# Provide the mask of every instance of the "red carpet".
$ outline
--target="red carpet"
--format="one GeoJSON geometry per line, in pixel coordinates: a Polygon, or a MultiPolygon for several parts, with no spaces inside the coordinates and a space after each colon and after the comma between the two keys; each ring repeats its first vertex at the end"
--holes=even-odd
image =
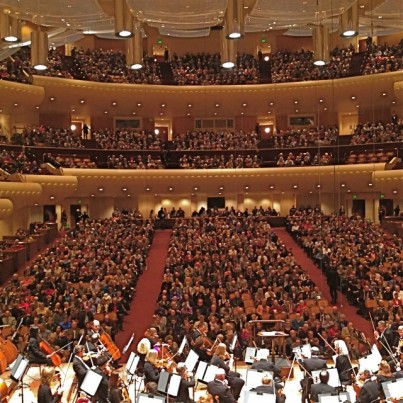
{"type": "Polygon", "coordinates": [[[156,230],[154,236],[147,260],[147,268],[139,279],[136,288],[136,293],[130,307],[130,313],[124,318],[124,330],[120,332],[116,337],[116,343],[121,351],[128,342],[134,331],[135,338],[131,346],[121,362],[125,362],[129,355],[130,351],[136,351],[137,344],[152,321],[152,317],[155,309],[157,298],[158,298],[163,277],[165,262],[168,252],[169,243],[172,231],[168,230],[156,230]]]}
{"type": "MultiPolygon", "coordinates": [[[[311,261],[303,250],[294,240],[284,228],[273,228],[273,230],[278,236],[289,250],[293,253],[297,262],[301,265],[302,269],[306,271],[315,282],[323,294],[323,295],[329,302],[331,299],[329,289],[326,279],[321,270],[311,261]]],[[[363,331],[368,339],[373,339],[373,329],[371,323],[356,313],[357,308],[350,305],[349,304],[345,296],[340,292],[338,292],[338,306],[339,310],[346,315],[347,320],[353,322],[355,327],[360,330],[363,331]]]]}

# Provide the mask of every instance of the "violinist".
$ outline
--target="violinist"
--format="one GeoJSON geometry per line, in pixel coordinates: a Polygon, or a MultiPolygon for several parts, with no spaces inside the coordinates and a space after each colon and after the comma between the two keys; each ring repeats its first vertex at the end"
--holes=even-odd
{"type": "Polygon", "coordinates": [[[226,351],[226,345],[223,343],[219,343],[211,360],[211,364],[216,366],[225,370],[226,377],[228,381],[228,385],[231,387],[234,398],[238,400],[242,389],[244,385],[245,381],[241,378],[239,372],[231,371],[228,362],[231,358],[230,354],[226,351]]]}
{"type": "Polygon", "coordinates": [[[351,361],[349,357],[349,354],[346,343],[342,340],[335,340],[334,343],[335,347],[335,351],[337,355],[335,364],[339,377],[341,384],[351,384],[352,376],[352,370],[353,372],[351,361]]]}
{"type": "Polygon", "coordinates": [[[97,368],[93,371],[102,376],[102,378],[96,393],[95,396],[95,402],[100,403],[110,403],[109,396],[109,380],[112,370],[109,364],[109,360],[106,356],[101,356],[97,361],[97,368]]]}
{"type": "Polygon", "coordinates": [[[329,372],[326,370],[322,370],[319,375],[320,382],[311,386],[310,400],[312,403],[315,402],[319,402],[319,395],[322,394],[326,394],[337,393],[336,389],[328,384],[329,378],[329,372]]]}
{"type": "Polygon", "coordinates": [[[271,362],[270,357],[270,353],[266,358],[262,358],[252,364],[251,369],[254,369],[264,371],[273,372],[273,376],[276,377],[281,378],[281,368],[271,362]]]}
{"type": "Polygon", "coordinates": [[[355,388],[357,395],[356,403],[372,403],[378,401],[381,395],[377,382],[372,379],[372,375],[369,370],[365,370],[359,374],[359,380],[363,383],[362,387],[355,388]]]}
{"type": "Polygon", "coordinates": [[[149,382],[154,382],[158,383],[160,373],[160,369],[158,366],[159,362],[158,357],[158,353],[156,350],[150,349],[146,355],[145,360],[144,366],[143,370],[145,378],[145,383],[147,384],[149,382]]]}
{"type": "Polygon", "coordinates": [[[77,378],[78,382],[78,387],[79,389],[87,373],[87,371],[91,368],[85,363],[84,359],[85,347],[82,345],[77,345],[75,348],[75,355],[73,359],[73,369],[77,378]]]}
{"type": "Polygon", "coordinates": [[[38,327],[32,326],[29,332],[30,335],[27,349],[28,353],[28,359],[30,363],[35,364],[45,364],[51,366],[52,362],[49,355],[47,355],[40,350],[38,338],[38,334],[39,330],[38,327]]]}
{"type": "Polygon", "coordinates": [[[376,342],[378,348],[382,356],[389,356],[390,354],[391,347],[394,343],[395,336],[394,332],[391,328],[386,326],[386,321],[379,321],[378,326],[376,330],[374,330],[374,335],[376,342]]]}
{"type": "MultiPolygon", "coordinates": [[[[382,360],[379,364],[379,368],[376,377],[379,384],[395,379],[395,375],[392,373],[390,365],[384,360],[382,360]]],[[[380,385],[380,389],[382,389],[381,387],[380,385]]]]}
{"type": "Polygon", "coordinates": [[[193,377],[188,374],[185,364],[181,362],[178,365],[176,369],[179,376],[181,376],[181,379],[179,388],[178,393],[175,399],[175,402],[182,403],[194,403],[194,400],[190,398],[189,389],[195,387],[195,382],[193,377]]]}
{"type": "Polygon", "coordinates": [[[41,373],[41,383],[38,390],[38,403],[56,403],[60,402],[62,397],[63,391],[61,387],[58,388],[56,392],[52,395],[51,387],[51,383],[55,376],[56,373],[59,382],[60,384],[60,373],[55,372],[55,367],[45,367],[41,373]]]}
{"type": "Polygon", "coordinates": [[[122,382],[117,372],[113,372],[110,377],[109,382],[109,388],[110,386],[109,395],[109,399],[110,403],[121,403],[124,399],[122,390],[122,386],[121,384],[122,382]]]}

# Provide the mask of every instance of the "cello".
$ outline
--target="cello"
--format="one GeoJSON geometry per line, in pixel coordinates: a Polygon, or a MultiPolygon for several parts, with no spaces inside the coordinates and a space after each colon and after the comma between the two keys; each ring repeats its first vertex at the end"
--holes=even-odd
{"type": "Polygon", "coordinates": [[[52,347],[50,345],[46,340],[42,340],[39,344],[39,346],[43,353],[44,353],[49,356],[49,357],[51,360],[53,365],[57,367],[61,365],[62,361],[62,358],[56,353],[58,352],[53,351],[52,347]]]}
{"type": "Polygon", "coordinates": [[[6,356],[7,364],[10,364],[15,361],[18,355],[18,351],[17,348],[13,342],[9,340],[7,340],[3,339],[0,335],[0,351],[4,354],[5,358],[6,356]]]}
{"type": "Polygon", "coordinates": [[[111,337],[108,333],[104,332],[103,331],[99,338],[100,341],[108,351],[111,356],[111,360],[117,360],[121,358],[121,353],[119,349],[113,341],[111,337]]]}

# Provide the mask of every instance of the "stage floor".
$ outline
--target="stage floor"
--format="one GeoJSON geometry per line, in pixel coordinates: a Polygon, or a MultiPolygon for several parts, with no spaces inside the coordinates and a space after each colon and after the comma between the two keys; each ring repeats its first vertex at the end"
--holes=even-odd
{"type": "MultiPolygon", "coordinates": [[[[29,368],[23,379],[24,383],[23,387],[19,386],[15,387],[8,400],[8,403],[37,403],[37,393],[40,383],[40,378],[39,367],[35,366],[29,368]]],[[[294,364],[293,378],[291,378],[286,382],[284,390],[288,403],[296,403],[301,401],[300,382],[302,378],[302,374],[297,364],[294,364]]],[[[66,403],[75,402],[75,393],[72,393],[68,400],[68,395],[74,379],[74,372],[71,365],[62,364],[60,368],[62,380],[62,384],[64,384],[64,393],[62,397],[62,403],[66,403]]],[[[200,396],[206,395],[206,385],[202,383],[198,383],[194,393],[196,403],[200,396]]],[[[247,372],[250,366],[242,362],[238,362],[236,369],[245,381],[247,372]]],[[[136,383],[137,388],[136,397],[144,390],[144,384],[141,378],[137,378],[136,383]]],[[[355,403],[356,395],[351,385],[346,388],[350,395],[351,403],[355,403]]],[[[8,370],[0,376],[9,386],[11,383],[10,374],[8,370]]],[[[134,383],[129,386],[129,394],[132,401],[134,403],[135,399],[134,383]]],[[[124,365],[119,371],[123,380],[128,376],[124,365]]],[[[244,392],[246,388],[245,386],[237,403],[244,403],[244,392]]],[[[56,390],[57,385],[55,382],[52,386],[52,390],[56,390]]],[[[328,368],[332,367],[332,362],[328,361],[328,368]]]]}

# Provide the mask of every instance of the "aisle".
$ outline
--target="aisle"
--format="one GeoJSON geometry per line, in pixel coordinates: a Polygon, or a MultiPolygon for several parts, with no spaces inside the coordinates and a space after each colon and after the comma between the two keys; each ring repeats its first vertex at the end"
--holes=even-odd
{"type": "MultiPolygon", "coordinates": [[[[294,255],[297,263],[301,265],[302,269],[307,272],[312,279],[313,279],[325,298],[329,301],[331,300],[329,289],[326,278],[322,272],[312,261],[294,240],[286,230],[285,228],[273,228],[274,231],[285,245],[294,255]]],[[[371,323],[356,313],[357,308],[349,304],[345,296],[340,292],[338,292],[338,299],[337,304],[339,311],[345,314],[349,321],[353,322],[355,327],[360,330],[363,331],[368,338],[372,339],[373,329],[371,323]]]]}
{"type": "MultiPolygon", "coordinates": [[[[124,330],[118,333],[116,337],[116,343],[122,351],[134,331],[135,339],[132,344],[130,351],[134,348],[142,337],[145,330],[152,321],[152,317],[155,309],[155,305],[160,292],[166,258],[168,253],[169,242],[172,234],[172,230],[156,230],[154,236],[147,260],[147,268],[139,279],[136,288],[136,292],[130,308],[130,313],[124,318],[124,330]]],[[[121,362],[126,362],[128,354],[122,358],[121,362]]]]}

